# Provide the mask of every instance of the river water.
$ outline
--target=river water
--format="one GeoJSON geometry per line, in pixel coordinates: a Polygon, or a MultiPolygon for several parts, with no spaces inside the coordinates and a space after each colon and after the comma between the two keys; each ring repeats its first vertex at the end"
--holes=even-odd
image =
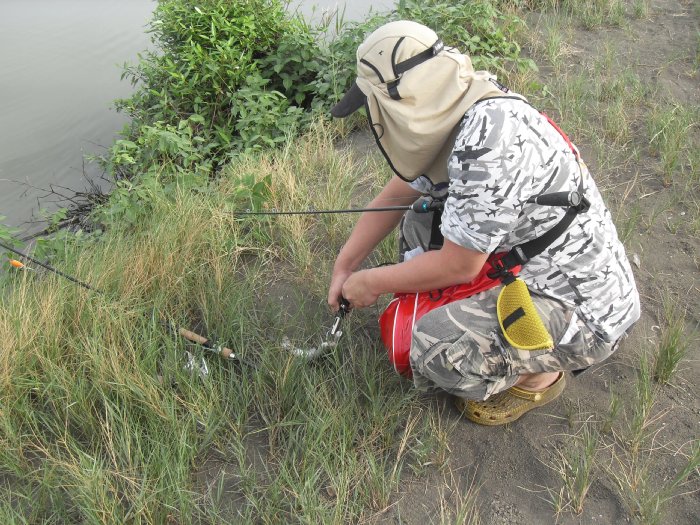
{"type": "MultiPolygon", "coordinates": [[[[80,190],[87,187],[83,165],[84,155],[99,153],[112,142],[127,120],[110,108],[114,99],[128,96],[132,88],[128,82],[120,80],[122,63],[136,61],[138,53],[148,47],[149,39],[144,30],[155,3],[151,0],[0,0],[0,215],[7,217],[0,222],[28,231],[39,227],[30,222],[39,216],[39,205],[50,210],[54,205],[42,197],[46,192],[42,190],[54,185],[80,190]]],[[[309,19],[318,20],[326,13],[344,9],[344,19],[361,19],[369,10],[390,9],[392,1],[352,0],[347,5],[333,0],[305,0],[291,5],[309,19]]],[[[87,166],[87,177],[96,178],[95,168],[87,166]]]]}

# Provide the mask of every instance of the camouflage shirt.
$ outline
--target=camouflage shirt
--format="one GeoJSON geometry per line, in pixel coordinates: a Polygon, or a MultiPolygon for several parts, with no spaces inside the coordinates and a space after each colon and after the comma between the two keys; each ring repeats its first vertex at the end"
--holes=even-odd
{"type": "MultiPolygon", "coordinates": [[[[584,193],[591,205],[589,210],[576,216],[569,228],[542,253],[532,258],[523,268],[520,275],[531,291],[557,299],[575,308],[580,317],[604,340],[615,341],[640,317],[639,298],[631,268],[609,212],[585,165],[577,160],[566,140],[539,112],[521,99],[502,97],[478,102],[465,113],[449,164],[450,185],[442,219],[442,233],[449,241],[482,253],[502,252],[539,236],[555,226],[567,209],[527,203],[528,198],[547,193],[577,190],[582,176],[584,193]]],[[[420,179],[413,186],[422,191],[421,184],[420,179]]]]}

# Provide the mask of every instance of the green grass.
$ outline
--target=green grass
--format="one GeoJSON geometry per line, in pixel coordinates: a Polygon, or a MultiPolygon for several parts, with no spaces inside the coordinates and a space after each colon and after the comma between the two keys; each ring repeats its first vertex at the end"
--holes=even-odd
{"type": "Polygon", "coordinates": [[[696,337],[686,329],[686,316],[682,308],[676,301],[666,298],[664,302],[664,323],[662,327],[653,365],[653,376],[656,381],[662,384],[669,383],[677,370],[680,363],[687,355],[688,351],[695,342],[696,337]]]}
{"type": "MultiPolygon", "coordinates": [[[[646,76],[647,72],[626,60],[625,42],[592,33],[597,52],[581,61],[573,36],[575,29],[624,24],[614,3],[580,3],[576,14],[569,9],[574,4],[539,5],[542,15],[535,19],[537,30],[525,36],[543,74],[528,82],[545,87],[529,93],[531,99],[548,112],[582,149],[596,180],[613,212],[619,235],[629,250],[642,255],[641,270],[634,268],[636,277],[641,279],[646,265],[645,250],[653,234],[687,236],[698,235],[698,173],[697,108],[692,101],[676,101],[646,76]],[[613,16],[607,21],[602,13],[613,9],[613,16]]],[[[559,482],[540,486],[536,493],[550,504],[553,514],[565,520],[564,514],[585,514],[591,508],[587,496],[596,484],[612,488],[634,522],[648,524],[662,523],[674,498],[697,491],[697,439],[674,444],[674,455],[664,448],[675,439],[666,433],[668,414],[661,409],[668,383],[681,384],[678,371],[694,342],[678,303],[674,309],[668,299],[664,304],[657,342],[641,349],[634,365],[636,378],[628,391],[615,382],[607,412],[589,414],[577,403],[571,402],[565,416],[574,431],[545,455],[544,463],[557,475],[559,482]]],[[[639,2],[628,6],[630,16],[644,18],[649,5],[639,2]]]]}
{"type": "Polygon", "coordinates": [[[405,468],[415,472],[445,462],[445,433],[407,383],[383,365],[386,357],[360,326],[368,319],[360,313],[352,317],[340,351],[312,365],[292,358],[279,345],[285,333],[301,344],[325,332],[329,316],[323,314],[327,273],[316,262],[330,259],[350,225],[351,217],[334,218],[316,225],[306,218],[241,219],[226,211],[236,203],[241,172],[262,178],[274,169],[270,205],[281,209],[312,204],[322,207],[347,206],[354,185],[382,175],[372,160],[359,161],[334,150],[332,133],[320,125],[313,134],[276,154],[250,157],[229,170],[208,194],[179,193],[176,198],[156,200],[151,216],[130,231],[111,230],[86,251],[69,247],[60,268],[106,292],[100,296],[54,276],[23,272],[4,288],[0,324],[3,344],[0,373],[0,474],[11,481],[12,493],[0,487],[0,514],[9,522],[153,523],[222,522],[238,516],[244,522],[357,522],[382,510],[391,502],[405,468]],[[200,357],[202,351],[174,338],[157,320],[160,316],[214,335],[258,366],[254,369],[206,355],[211,373],[205,381],[184,371],[182,353],[186,348],[200,357]],[[336,177],[336,192],[318,193],[320,177],[336,177]],[[246,499],[245,507],[231,504],[238,498],[246,499]]]}
{"type": "Polygon", "coordinates": [[[662,167],[662,181],[664,185],[681,184],[681,188],[686,189],[688,185],[696,187],[699,181],[699,174],[697,160],[697,137],[699,108],[684,104],[675,103],[655,106],[649,120],[648,129],[650,154],[660,160],[662,167]]]}
{"type": "MultiPolygon", "coordinates": [[[[625,24],[627,14],[625,0],[526,0],[516,3],[535,11],[554,14],[562,18],[570,18],[582,27],[588,30],[597,29],[603,27],[619,27],[625,24]]],[[[635,5],[634,14],[638,16],[639,9],[635,5]]]]}
{"type": "Polygon", "coordinates": [[[548,489],[548,500],[552,505],[556,516],[568,511],[579,516],[583,511],[586,498],[596,475],[596,456],[600,439],[598,431],[589,421],[584,421],[576,434],[567,437],[568,445],[562,450],[556,450],[555,457],[550,466],[561,480],[559,490],[548,489]]]}

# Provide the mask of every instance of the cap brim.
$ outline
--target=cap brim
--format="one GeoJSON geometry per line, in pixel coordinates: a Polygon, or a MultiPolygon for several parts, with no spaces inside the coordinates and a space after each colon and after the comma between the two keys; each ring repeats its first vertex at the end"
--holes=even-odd
{"type": "Polygon", "coordinates": [[[366,96],[360,89],[355,82],[343,97],[330,111],[331,115],[336,118],[343,118],[348,116],[356,111],[365,104],[366,96]]]}

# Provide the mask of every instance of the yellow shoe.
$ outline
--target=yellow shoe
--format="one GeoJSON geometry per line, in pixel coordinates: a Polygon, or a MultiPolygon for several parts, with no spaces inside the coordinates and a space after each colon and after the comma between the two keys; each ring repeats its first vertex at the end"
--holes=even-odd
{"type": "Polygon", "coordinates": [[[459,398],[455,398],[455,404],[462,414],[469,420],[479,424],[492,426],[505,424],[516,420],[529,411],[552,401],[560,395],[565,386],[565,376],[563,371],[557,380],[544,390],[535,392],[522,389],[515,386],[493,395],[484,401],[476,401],[459,398]]]}

